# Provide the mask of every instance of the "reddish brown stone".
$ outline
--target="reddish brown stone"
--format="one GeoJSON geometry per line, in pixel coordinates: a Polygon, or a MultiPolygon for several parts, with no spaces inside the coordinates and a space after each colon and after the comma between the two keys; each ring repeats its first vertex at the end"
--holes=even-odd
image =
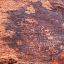
{"type": "Polygon", "coordinates": [[[64,52],[62,52],[56,59],[53,64],[64,64],[64,52]]]}
{"type": "MultiPolygon", "coordinates": [[[[9,61],[10,57],[11,58],[18,61],[23,60],[24,62],[27,61],[33,61],[33,62],[37,61],[41,62],[42,61],[47,62],[45,61],[49,62],[54,61],[57,56],[64,50],[64,42],[63,44],[64,40],[64,15],[63,10],[64,12],[63,4],[61,3],[63,5],[59,5],[58,1],[59,1],[61,0],[56,1],[58,0],[49,0],[49,2],[47,0],[48,4],[50,2],[51,3],[53,7],[49,9],[45,6],[43,5],[42,1],[38,1],[36,0],[35,2],[32,0],[33,1],[21,0],[5,0],[7,1],[3,0],[5,1],[0,1],[1,8],[0,9],[0,16],[1,14],[0,19],[1,20],[0,23],[0,51],[1,52],[0,55],[1,57],[0,58],[2,62],[6,60],[7,62],[12,63],[13,61],[14,60],[9,61]],[[55,5],[58,4],[57,6],[55,5]],[[2,4],[3,3],[5,4],[2,4]]],[[[44,3],[44,0],[43,1],[44,3]]]]}

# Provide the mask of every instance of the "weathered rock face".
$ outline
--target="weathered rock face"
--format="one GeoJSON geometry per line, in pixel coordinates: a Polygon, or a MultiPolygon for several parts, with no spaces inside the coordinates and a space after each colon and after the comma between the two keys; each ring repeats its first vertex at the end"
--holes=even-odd
{"type": "Polygon", "coordinates": [[[64,8],[64,1],[62,0],[50,0],[48,1],[52,4],[50,5],[57,6],[64,8]]]}
{"type": "MultiPolygon", "coordinates": [[[[6,5],[8,4],[10,8],[4,9],[5,11],[5,13],[2,13],[6,15],[2,17],[4,18],[5,16],[6,20],[3,21],[2,19],[1,26],[2,27],[0,33],[1,34],[2,34],[0,38],[1,41],[2,39],[3,44],[5,41],[6,47],[7,45],[9,49],[12,50],[14,50],[10,52],[12,55],[13,54],[14,54],[15,55],[10,56],[9,55],[7,56],[13,58],[12,56],[13,56],[18,59],[22,59],[31,60],[29,59],[33,60],[31,59],[36,60],[34,59],[41,61],[45,60],[47,61],[51,61],[55,59],[57,55],[58,56],[64,49],[64,42],[63,44],[64,40],[64,21],[63,8],[60,7],[60,10],[62,11],[57,11],[57,9],[51,10],[50,10],[46,8],[42,5],[41,1],[37,1],[35,2],[27,0],[29,1],[21,1],[21,0],[19,1],[15,0],[16,1],[11,0],[12,1],[7,1],[7,2],[11,2],[13,1],[13,2],[12,6],[16,6],[14,7],[11,8],[9,4],[7,3],[6,4],[6,5]],[[21,6],[20,2],[23,4],[21,6]],[[18,4],[17,6],[14,5],[18,4]],[[15,52],[13,53],[11,53],[12,52],[15,52]],[[17,53],[15,54],[14,53],[17,53]]],[[[7,55],[8,54],[10,53],[8,51],[7,55]]]]}
{"type": "MultiPolygon", "coordinates": [[[[56,8],[58,12],[62,13],[63,21],[64,21],[64,4],[63,3],[64,3],[64,1],[63,0],[49,0],[50,3],[51,3],[51,4],[54,8],[56,8]]],[[[64,51],[60,54],[56,58],[53,64],[64,64],[64,51]]],[[[60,45],[60,48],[63,48],[63,45],[62,46],[60,45]]],[[[63,27],[63,24],[62,24],[62,27],[63,27]]],[[[64,22],[63,22],[64,23],[64,22]]],[[[63,50],[63,49],[62,49],[63,50]]]]}
{"type": "Polygon", "coordinates": [[[16,48],[20,49],[17,51],[24,52],[30,54],[35,55],[40,57],[41,55],[41,58],[44,53],[46,57],[47,53],[46,55],[45,52],[49,52],[49,56],[52,52],[53,55],[54,53],[57,54],[61,51],[60,49],[60,45],[63,41],[63,39],[61,43],[61,39],[62,39],[64,38],[60,37],[64,35],[63,30],[61,26],[63,23],[62,19],[63,21],[63,19],[60,12],[60,15],[58,12],[54,12],[46,9],[43,7],[42,6],[40,2],[39,1],[35,3],[32,2],[31,5],[32,6],[34,7],[35,11],[36,12],[28,14],[26,13],[24,8],[22,8],[19,10],[16,11],[14,10],[6,12],[10,15],[8,18],[10,21],[11,22],[7,23],[6,27],[6,31],[13,31],[15,32],[12,36],[11,38],[10,36],[2,38],[8,41],[9,39],[9,42],[7,43],[12,42],[9,44],[8,45],[13,48],[18,47],[16,48]],[[19,40],[19,46],[17,47],[17,44],[19,40]]]}
{"type": "Polygon", "coordinates": [[[58,56],[57,57],[53,64],[64,64],[64,51],[58,56]]]}

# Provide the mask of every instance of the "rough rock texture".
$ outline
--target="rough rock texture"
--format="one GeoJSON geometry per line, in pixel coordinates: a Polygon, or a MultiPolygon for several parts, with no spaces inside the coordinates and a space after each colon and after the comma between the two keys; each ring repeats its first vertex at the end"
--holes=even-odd
{"type": "MultiPolygon", "coordinates": [[[[64,3],[63,5],[64,1],[62,0],[49,0],[50,4],[59,12],[61,12],[63,17],[63,22],[64,20],[64,3]]],[[[64,49],[62,49],[62,53],[57,56],[53,64],[64,64],[64,49]]],[[[62,48],[63,48],[63,44],[62,46],[59,47],[62,48]]],[[[62,28],[64,25],[63,26],[64,22],[62,25],[62,28]]],[[[64,29],[64,28],[63,28],[63,29],[64,29]]]]}
{"type": "Polygon", "coordinates": [[[64,64],[64,51],[58,56],[57,57],[53,64],[64,64]]]}
{"type": "Polygon", "coordinates": [[[47,0],[52,4],[50,5],[57,6],[64,8],[64,0],[47,0]]]}
{"type": "MultiPolygon", "coordinates": [[[[48,0],[50,1],[46,0],[47,1],[43,0],[0,0],[0,62],[4,64],[6,63],[11,64],[20,64],[18,63],[23,64],[51,64],[55,62],[58,64],[59,64],[58,60],[59,56],[63,54],[62,51],[63,53],[64,47],[64,8],[63,8],[64,6],[62,2],[64,1],[60,0],[57,0],[59,1],[53,0],[48,0]],[[57,3],[57,7],[56,5],[57,3]],[[58,3],[59,2],[61,3],[58,3]]],[[[61,62],[61,64],[64,62],[64,61],[62,61],[61,62]]]]}

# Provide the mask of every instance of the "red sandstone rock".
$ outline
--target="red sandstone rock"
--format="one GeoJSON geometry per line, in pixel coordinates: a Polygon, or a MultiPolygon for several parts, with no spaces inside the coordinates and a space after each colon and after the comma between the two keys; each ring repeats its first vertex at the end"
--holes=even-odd
{"type": "MultiPolygon", "coordinates": [[[[0,61],[3,62],[13,63],[18,61],[18,64],[20,60],[20,63],[28,61],[33,61],[34,63],[35,64],[37,63],[40,64],[39,62],[42,61],[40,62],[45,62],[44,64],[48,62],[54,61],[57,56],[64,50],[64,43],[63,45],[64,39],[64,26],[63,28],[64,22],[64,16],[62,12],[63,11],[59,12],[58,12],[55,10],[47,8],[49,6],[50,8],[50,3],[52,4],[52,6],[57,6],[55,5],[59,6],[59,5],[58,1],[59,1],[61,0],[56,1],[58,0],[49,0],[50,2],[49,4],[48,0],[47,2],[43,3],[41,3],[45,1],[44,0],[40,1],[35,0],[37,1],[32,0],[31,2],[26,0],[4,0],[0,1],[0,61]]],[[[60,3],[60,11],[62,6],[63,8],[63,3],[60,3]]],[[[63,62],[63,61],[64,60],[60,61],[63,62]]]]}
{"type": "Polygon", "coordinates": [[[50,5],[54,6],[59,7],[57,6],[64,8],[64,0],[47,0],[52,4],[50,5]]]}
{"type": "Polygon", "coordinates": [[[53,64],[64,64],[64,52],[62,52],[56,59],[53,64]]]}

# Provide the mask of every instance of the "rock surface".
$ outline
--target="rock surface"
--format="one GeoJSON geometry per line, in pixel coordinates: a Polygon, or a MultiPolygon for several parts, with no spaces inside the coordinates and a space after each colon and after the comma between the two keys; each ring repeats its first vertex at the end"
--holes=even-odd
{"type": "Polygon", "coordinates": [[[58,57],[59,59],[60,55],[64,55],[63,51],[64,49],[64,6],[63,2],[64,2],[63,0],[45,0],[47,1],[43,0],[0,0],[0,62],[4,64],[6,63],[11,64],[50,64],[54,63],[59,64],[59,62],[62,64],[63,63],[64,63],[63,59],[64,59],[64,58],[60,61],[58,61],[58,57]]]}

